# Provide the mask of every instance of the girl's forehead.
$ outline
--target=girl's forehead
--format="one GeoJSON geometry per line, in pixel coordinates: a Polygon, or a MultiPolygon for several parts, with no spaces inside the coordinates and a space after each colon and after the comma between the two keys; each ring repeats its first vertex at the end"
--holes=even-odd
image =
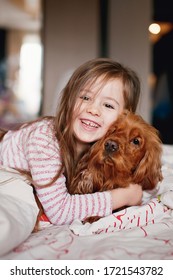
{"type": "Polygon", "coordinates": [[[106,86],[106,85],[110,84],[117,83],[117,82],[122,84],[123,87],[123,83],[121,78],[120,77],[112,78],[107,78],[104,76],[100,76],[102,77],[94,78],[86,82],[84,86],[84,89],[89,90],[94,90],[92,89],[97,90],[95,89],[99,90],[106,86]]]}

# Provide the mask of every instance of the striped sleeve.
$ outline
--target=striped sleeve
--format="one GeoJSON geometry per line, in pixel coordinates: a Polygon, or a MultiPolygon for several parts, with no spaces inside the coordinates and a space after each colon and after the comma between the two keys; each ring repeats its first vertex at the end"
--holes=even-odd
{"type": "MultiPolygon", "coordinates": [[[[66,181],[64,175],[61,175],[54,184],[48,187],[40,187],[36,188],[37,194],[41,203],[42,203],[45,212],[51,223],[58,225],[66,224],[70,224],[73,220],[78,219],[82,220],[87,217],[96,215],[103,216],[108,215],[112,213],[111,196],[109,192],[103,192],[91,194],[79,195],[69,195],[66,185],[66,181]]],[[[61,161],[58,144],[56,139],[52,139],[51,131],[49,127],[44,125],[31,132],[28,139],[26,143],[25,150],[26,155],[29,166],[33,179],[37,184],[42,185],[49,183],[56,174],[58,170],[61,166],[61,161]]]]}
{"type": "Polygon", "coordinates": [[[73,220],[78,219],[82,220],[87,217],[94,216],[105,216],[111,214],[112,212],[110,201],[111,201],[110,194],[109,192],[96,193],[92,194],[78,195],[70,195],[67,191],[62,179],[61,184],[61,192],[60,189],[60,182],[57,182],[52,186],[48,188],[42,188],[37,190],[38,196],[43,206],[45,212],[51,223],[58,225],[66,224],[70,224],[73,220]]]}

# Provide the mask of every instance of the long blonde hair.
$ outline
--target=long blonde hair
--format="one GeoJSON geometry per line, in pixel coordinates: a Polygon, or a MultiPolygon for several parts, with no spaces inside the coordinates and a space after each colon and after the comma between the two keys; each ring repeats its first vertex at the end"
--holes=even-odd
{"type": "MultiPolygon", "coordinates": [[[[140,94],[140,83],[139,79],[137,75],[132,69],[128,68],[117,62],[107,58],[98,58],[89,61],[85,63],[76,69],[69,80],[65,87],[61,93],[61,98],[58,106],[56,115],[53,119],[55,132],[56,137],[60,146],[62,162],[62,167],[51,183],[45,186],[51,185],[60,175],[63,171],[67,180],[67,184],[70,184],[72,178],[78,161],[76,150],[76,142],[75,138],[73,134],[72,126],[73,122],[73,113],[77,98],[81,90],[81,89],[85,88],[86,84],[91,86],[98,78],[102,78],[101,87],[105,85],[110,79],[121,79],[123,84],[123,93],[125,105],[124,107],[129,110],[135,112],[139,100],[140,94]]],[[[5,133],[4,131],[0,136],[0,140],[5,133]]],[[[51,117],[42,117],[45,118],[53,118],[51,117]]],[[[29,123],[25,125],[29,125],[29,123]]]]}

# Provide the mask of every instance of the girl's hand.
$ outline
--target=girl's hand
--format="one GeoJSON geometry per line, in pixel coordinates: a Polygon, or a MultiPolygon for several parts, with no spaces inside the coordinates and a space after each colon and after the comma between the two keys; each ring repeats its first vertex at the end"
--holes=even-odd
{"type": "Polygon", "coordinates": [[[125,188],[118,188],[111,191],[112,201],[112,210],[115,210],[122,207],[127,206],[131,206],[140,205],[142,201],[142,194],[143,196],[142,188],[140,185],[136,184],[130,184],[129,187],[125,188]]]}

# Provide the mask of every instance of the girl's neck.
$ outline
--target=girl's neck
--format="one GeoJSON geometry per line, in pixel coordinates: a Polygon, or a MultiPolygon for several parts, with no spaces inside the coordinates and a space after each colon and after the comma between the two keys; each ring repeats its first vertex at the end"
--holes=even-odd
{"type": "Polygon", "coordinates": [[[84,153],[88,151],[88,149],[92,146],[90,144],[82,143],[79,144],[78,142],[76,153],[77,153],[77,159],[79,160],[84,154],[84,153]]]}

